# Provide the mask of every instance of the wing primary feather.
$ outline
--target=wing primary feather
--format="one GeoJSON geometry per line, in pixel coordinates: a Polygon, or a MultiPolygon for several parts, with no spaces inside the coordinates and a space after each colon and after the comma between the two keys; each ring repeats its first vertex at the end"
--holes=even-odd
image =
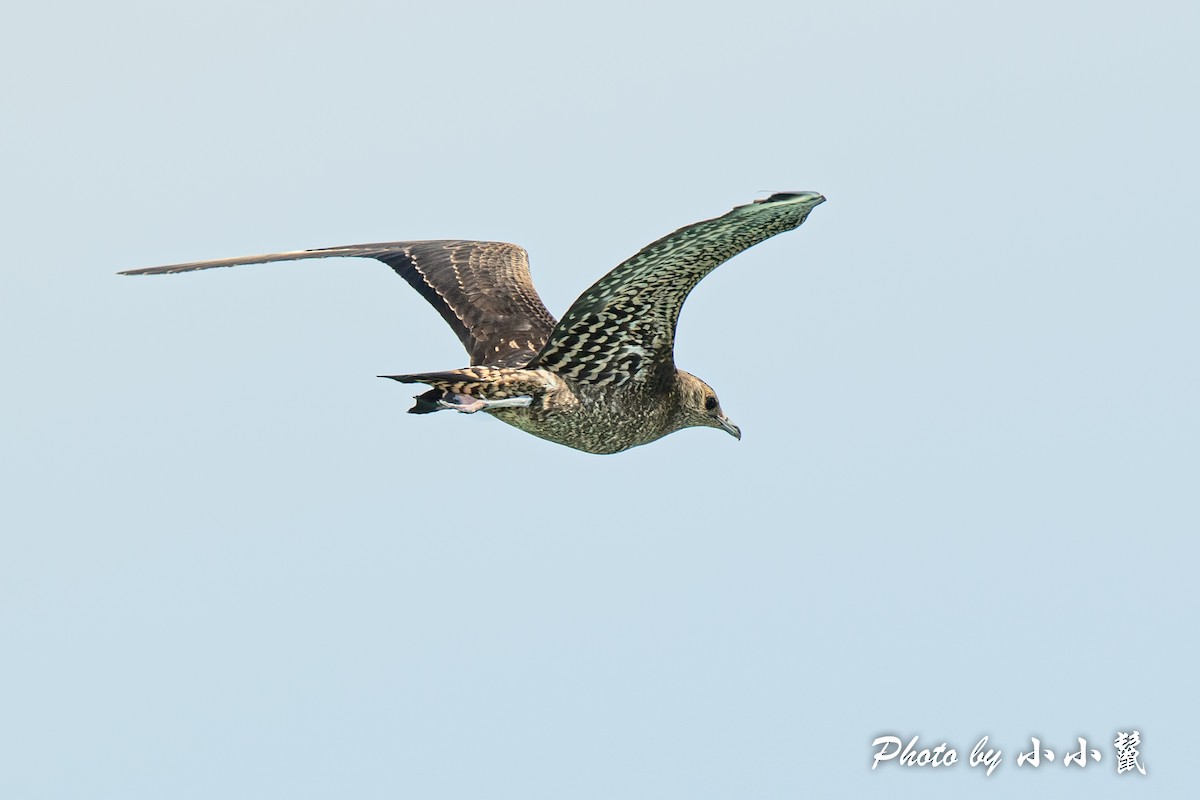
{"type": "Polygon", "coordinates": [[[516,245],[499,242],[456,240],[431,240],[353,245],[192,262],[123,271],[122,275],[174,274],[215,268],[323,258],[352,257],[374,258],[388,265],[432,305],[452,328],[468,352],[473,365],[513,367],[524,366],[540,350],[557,321],[545,307],[531,281],[526,250],[516,245]]]}

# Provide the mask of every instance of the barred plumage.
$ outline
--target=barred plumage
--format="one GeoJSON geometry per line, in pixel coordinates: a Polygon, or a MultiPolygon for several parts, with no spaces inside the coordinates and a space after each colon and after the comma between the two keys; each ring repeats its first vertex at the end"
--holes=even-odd
{"type": "Polygon", "coordinates": [[[778,193],[734,209],[723,216],[686,226],[652,243],[608,273],[579,297],[558,323],[549,313],[532,285],[525,249],[507,243],[452,240],[399,242],[296,251],[132,270],[120,274],[165,274],[247,264],[345,256],[375,258],[389,265],[434,306],[457,334],[470,356],[471,367],[446,372],[383,376],[410,383],[424,383],[434,388],[418,397],[413,413],[450,409],[470,413],[481,410],[537,436],[591,453],[613,453],[655,440],[687,426],[719,427],[740,438],[740,430],[726,418],[712,389],[700,379],[674,367],[673,347],[678,315],[688,294],[704,276],[734,255],[774,235],[798,227],[825,198],[814,192],[778,193]]]}

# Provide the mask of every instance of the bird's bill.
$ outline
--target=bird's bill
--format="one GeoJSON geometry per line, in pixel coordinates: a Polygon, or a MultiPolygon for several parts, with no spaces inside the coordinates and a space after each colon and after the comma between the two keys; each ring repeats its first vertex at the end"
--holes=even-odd
{"type": "Polygon", "coordinates": [[[740,428],[731,422],[726,418],[722,418],[718,420],[720,429],[722,429],[739,440],[741,439],[741,433],[740,428]]]}

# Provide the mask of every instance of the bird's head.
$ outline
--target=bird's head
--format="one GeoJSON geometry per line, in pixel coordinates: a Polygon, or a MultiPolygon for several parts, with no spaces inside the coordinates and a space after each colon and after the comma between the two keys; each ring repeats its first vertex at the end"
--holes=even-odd
{"type": "Polygon", "coordinates": [[[677,387],[679,403],[679,427],[705,426],[721,429],[740,440],[741,436],[740,429],[725,416],[715,392],[706,382],[682,370],[677,370],[677,387]]]}

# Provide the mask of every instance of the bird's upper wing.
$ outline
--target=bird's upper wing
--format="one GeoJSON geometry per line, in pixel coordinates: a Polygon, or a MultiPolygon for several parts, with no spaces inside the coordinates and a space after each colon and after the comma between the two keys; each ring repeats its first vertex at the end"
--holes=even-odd
{"type": "Polygon", "coordinates": [[[451,326],[470,355],[471,364],[523,368],[542,347],[555,324],[532,284],[526,250],[508,243],[449,240],[367,244],[296,251],[172,265],[125,271],[120,274],[131,275],[177,273],[204,269],[291,260],[338,257],[369,257],[388,264],[426,299],[451,326]]]}
{"type": "Polygon", "coordinates": [[[673,347],[678,314],[688,294],[707,273],[738,253],[774,235],[798,227],[824,198],[815,192],[780,193],[733,209],[720,217],[686,226],[652,243],[608,273],[575,301],[549,336],[548,341],[529,366],[540,367],[591,385],[620,385],[632,380],[650,383],[667,380],[674,370],[673,347]]]}

